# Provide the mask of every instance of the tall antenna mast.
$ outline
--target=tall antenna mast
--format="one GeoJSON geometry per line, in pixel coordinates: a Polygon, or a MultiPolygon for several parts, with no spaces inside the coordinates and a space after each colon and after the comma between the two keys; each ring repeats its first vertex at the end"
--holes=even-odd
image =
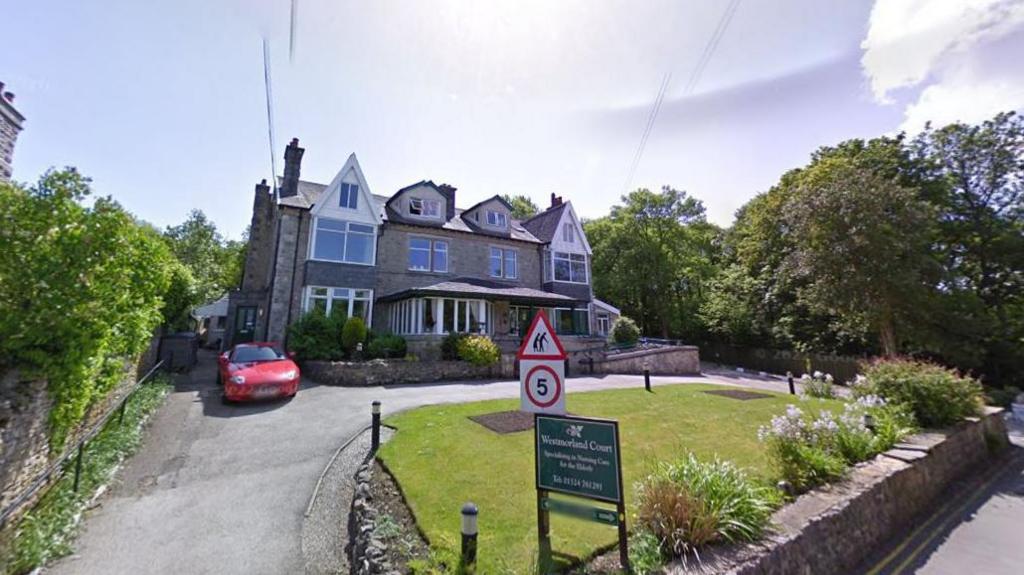
{"type": "Polygon", "coordinates": [[[279,200],[279,193],[275,155],[276,145],[275,140],[272,107],[272,96],[269,42],[265,36],[263,39],[263,51],[264,73],[266,102],[269,145],[270,149],[271,177],[273,193],[275,203],[279,200]]]}

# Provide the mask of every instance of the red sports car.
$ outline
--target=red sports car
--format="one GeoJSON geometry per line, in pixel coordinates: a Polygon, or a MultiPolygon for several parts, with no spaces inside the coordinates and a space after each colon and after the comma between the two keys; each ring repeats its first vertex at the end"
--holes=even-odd
{"type": "Polygon", "coordinates": [[[269,342],[239,344],[219,356],[219,367],[218,378],[223,387],[224,399],[228,401],[252,400],[279,397],[291,397],[296,394],[300,383],[300,370],[291,358],[291,354],[285,354],[278,344],[269,342]]]}

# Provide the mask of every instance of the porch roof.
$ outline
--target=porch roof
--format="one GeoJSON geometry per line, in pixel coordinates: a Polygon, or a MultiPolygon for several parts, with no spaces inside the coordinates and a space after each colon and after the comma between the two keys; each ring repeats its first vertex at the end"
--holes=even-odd
{"type": "Polygon", "coordinates": [[[444,281],[426,286],[407,289],[380,297],[377,302],[391,302],[416,297],[454,297],[508,301],[514,304],[526,304],[530,305],[572,307],[582,305],[586,303],[564,295],[525,287],[515,286],[473,278],[460,278],[450,281],[444,281]]]}

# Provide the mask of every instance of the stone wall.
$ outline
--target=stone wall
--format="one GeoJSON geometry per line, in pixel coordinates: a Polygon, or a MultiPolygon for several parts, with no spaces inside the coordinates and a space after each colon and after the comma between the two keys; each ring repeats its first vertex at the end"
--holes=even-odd
{"type": "Polygon", "coordinates": [[[426,383],[457,380],[478,380],[502,377],[502,364],[491,366],[478,366],[462,361],[410,361],[402,359],[377,359],[363,362],[344,362],[306,361],[301,364],[302,375],[321,384],[345,386],[371,386],[410,383],[426,383]]]}
{"type": "MultiPolygon", "coordinates": [[[[766,573],[844,573],[856,568],[870,551],[914,524],[921,514],[933,508],[936,499],[951,482],[969,473],[978,471],[996,459],[1008,442],[1002,409],[987,407],[984,417],[970,419],[950,429],[922,433],[908,438],[893,449],[853,468],[845,481],[811,491],[775,513],[772,519],[777,530],[762,541],[725,552],[702,552],[704,564],[699,573],[729,573],[739,575],[758,575],[766,573]]],[[[699,572],[678,563],[667,567],[666,573],[678,575],[699,572]]]]}
{"type": "MultiPolygon", "coordinates": [[[[59,454],[50,452],[49,415],[52,404],[45,380],[25,378],[15,369],[0,376],[0,510],[5,509],[34,483],[59,454]]],[[[125,378],[106,398],[90,407],[82,423],[69,433],[64,446],[71,446],[94,426],[102,417],[156,362],[159,338],[154,338],[149,347],[136,362],[125,364],[125,378]]],[[[28,508],[43,491],[39,491],[34,498],[25,501],[12,518],[15,518],[28,508]]]]}
{"type": "Polygon", "coordinates": [[[674,346],[670,347],[660,347],[608,355],[600,362],[595,356],[595,370],[600,373],[619,374],[643,374],[644,370],[649,368],[651,375],[696,375],[700,373],[699,349],[695,346],[674,346]]]}

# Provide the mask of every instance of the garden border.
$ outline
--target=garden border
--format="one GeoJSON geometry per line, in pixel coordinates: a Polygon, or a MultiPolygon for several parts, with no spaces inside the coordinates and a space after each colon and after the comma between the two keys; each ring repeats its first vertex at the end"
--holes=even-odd
{"type": "MultiPolygon", "coordinates": [[[[772,519],[775,529],[761,541],[741,546],[702,552],[703,565],[699,567],[701,573],[728,573],[738,575],[754,575],[766,573],[810,573],[843,572],[856,568],[865,558],[865,554],[899,533],[930,508],[935,499],[954,481],[995,461],[1009,444],[1002,408],[986,407],[983,414],[942,430],[927,430],[909,437],[888,451],[853,467],[844,481],[812,490],[774,513],[772,519]]],[[[665,574],[680,575],[696,572],[677,560],[665,569],[665,574]]]]}

